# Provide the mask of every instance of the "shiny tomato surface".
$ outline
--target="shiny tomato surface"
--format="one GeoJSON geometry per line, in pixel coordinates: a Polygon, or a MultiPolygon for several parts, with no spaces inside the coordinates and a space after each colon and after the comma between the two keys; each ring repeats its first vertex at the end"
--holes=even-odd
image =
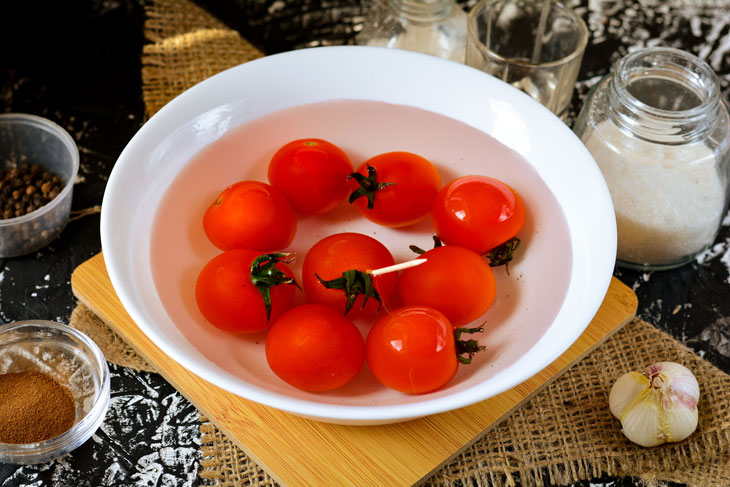
{"type": "MultiPolygon", "coordinates": [[[[389,250],[381,243],[375,239],[366,235],[348,232],[331,235],[319,241],[309,250],[304,259],[302,270],[302,286],[309,301],[330,306],[342,313],[346,311],[347,295],[342,289],[327,289],[317,276],[326,281],[342,277],[343,272],[351,270],[366,271],[386,267],[394,264],[394,260],[389,250]]],[[[392,302],[396,295],[398,274],[394,272],[372,277],[373,286],[379,295],[385,308],[392,302]]],[[[347,315],[350,319],[373,318],[381,307],[379,302],[372,298],[368,299],[363,309],[364,296],[359,294],[347,315]]]]}
{"type": "Polygon", "coordinates": [[[421,306],[411,306],[398,309],[380,318],[371,328],[366,340],[366,360],[371,371],[380,382],[388,387],[408,394],[420,394],[434,391],[444,386],[456,373],[458,365],[453,326],[442,313],[432,308],[421,306]]]}
{"type": "Polygon", "coordinates": [[[321,214],[332,210],[347,197],[350,186],[348,176],[353,170],[352,164],[346,153],[337,146],[325,140],[313,138],[292,141],[280,148],[271,159],[268,169],[268,178],[271,185],[281,190],[296,211],[305,215],[321,214]]]}
{"type": "MultiPolygon", "coordinates": [[[[271,298],[271,317],[268,321],[264,300],[258,288],[251,281],[251,264],[263,252],[247,249],[235,249],[218,255],[208,262],[200,272],[195,285],[196,302],[205,319],[218,328],[229,332],[242,333],[252,333],[266,330],[270,323],[293,305],[296,286],[288,284],[275,285],[270,288],[271,298]]],[[[274,266],[288,277],[294,276],[286,264],[279,262],[274,266]]]]}
{"type": "Polygon", "coordinates": [[[290,385],[310,392],[322,392],[336,389],[345,385],[355,378],[364,364],[364,342],[361,334],[355,325],[340,313],[327,306],[316,304],[305,304],[293,308],[282,315],[273,323],[267,335],[265,348],[267,361],[274,373],[290,385]]]}
{"type": "Polygon", "coordinates": [[[487,311],[494,301],[496,293],[496,283],[493,271],[484,257],[471,250],[461,247],[449,245],[431,249],[420,256],[428,261],[418,266],[402,270],[398,286],[401,301],[405,305],[419,305],[432,307],[443,313],[454,326],[462,326],[475,320],[487,311]]]}
{"type": "MultiPolygon", "coordinates": [[[[425,158],[409,152],[390,152],[375,156],[365,162],[356,171],[365,177],[374,175],[376,188],[372,188],[372,208],[367,208],[370,202],[367,195],[359,196],[354,202],[361,214],[373,222],[390,227],[400,227],[413,224],[425,218],[431,209],[435,197],[441,186],[441,178],[435,166],[425,158]]],[[[352,186],[354,192],[362,186],[355,180],[352,186]]]]}
{"type": "Polygon", "coordinates": [[[270,185],[256,181],[240,181],[226,188],[212,203],[204,213],[203,228],[210,241],[221,250],[229,250],[241,248],[268,251],[285,249],[292,241],[296,233],[297,223],[294,211],[282,192],[270,185]]]}
{"type": "Polygon", "coordinates": [[[466,247],[480,254],[485,254],[514,237],[523,227],[525,219],[525,209],[519,196],[506,184],[496,179],[484,176],[474,175],[457,178],[443,187],[435,199],[431,212],[433,226],[438,236],[444,243],[466,247]]]}

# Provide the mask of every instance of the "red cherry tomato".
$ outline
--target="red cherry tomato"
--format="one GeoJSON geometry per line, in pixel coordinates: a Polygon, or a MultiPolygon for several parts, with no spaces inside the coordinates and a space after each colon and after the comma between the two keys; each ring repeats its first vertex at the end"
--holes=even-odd
{"type": "Polygon", "coordinates": [[[353,190],[350,199],[364,216],[375,223],[391,227],[400,227],[410,225],[419,221],[426,217],[431,209],[434,199],[441,186],[441,178],[436,168],[425,158],[409,152],[391,152],[378,155],[368,160],[359,167],[357,172],[360,176],[354,176],[353,190]]]}
{"type": "Polygon", "coordinates": [[[292,141],[279,149],[271,159],[268,169],[268,178],[271,184],[282,191],[295,210],[305,215],[322,214],[333,209],[346,198],[350,187],[346,177],[354,170],[345,152],[335,145],[322,139],[310,138],[292,141]]]}
{"type": "Polygon", "coordinates": [[[258,287],[253,284],[251,267],[254,260],[261,256],[262,252],[246,249],[235,249],[218,255],[206,264],[199,274],[195,288],[196,301],[202,314],[211,324],[225,331],[240,333],[253,333],[267,329],[270,323],[293,305],[295,294],[292,271],[282,262],[269,261],[269,267],[262,270],[274,272],[283,284],[270,286],[270,318],[267,319],[267,312],[264,299],[258,287]]]}
{"type": "Polygon", "coordinates": [[[445,385],[456,373],[458,365],[453,326],[443,314],[432,308],[420,306],[402,307],[380,318],[371,328],[366,340],[366,359],[370,369],[376,378],[387,387],[406,393],[419,394],[434,391],[445,385]]]}
{"type": "Polygon", "coordinates": [[[447,245],[431,249],[420,256],[428,260],[423,264],[403,270],[399,279],[398,289],[403,305],[419,305],[432,307],[443,313],[454,326],[462,326],[476,319],[488,310],[495,298],[496,286],[494,274],[486,259],[471,250],[460,247],[447,245]]]}
{"type": "Polygon", "coordinates": [[[445,243],[465,247],[483,255],[514,237],[522,229],[525,219],[525,209],[519,196],[507,185],[496,179],[484,176],[473,175],[459,178],[445,185],[439,192],[434,202],[431,215],[434,228],[438,236],[445,243]]]}
{"type": "MultiPolygon", "coordinates": [[[[371,237],[356,233],[341,233],[329,236],[316,243],[305,256],[302,269],[302,286],[309,301],[327,305],[332,307],[341,313],[345,313],[347,306],[347,293],[342,289],[329,289],[316,276],[327,282],[341,278],[344,272],[353,270],[360,271],[373,270],[395,264],[394,260],[388,249],[381,243],[371,237]]],[[[372,277],[372,286],[384,304],[392,302],[396,292],[398,278],[397,272],[372,277]]],[[[368,298],[364,308],[363,303],[365,294],[359,293],[353,302],[347,316],[351,319],[373,317],[382,306],[373,296],[368,298]]],[[[359,281],[355,284],[364,284],[359,281]]]]}
{"type": "Polygon", "coordinates": [[[227,187],[208,208],[203,216],[203,228],[210,241],[221,250],[229,250],[242,248],[266,251],[279,250],[288,246],[294,238],[297,226],[295,213],[281,191],[267,184],[256,181],[242,181],[227,187]]]}
{"type": "Polygon", "coordinates": [[[278,318],[271,327],[267,335],[265,348],[267,360],[273,372],[287,383],[300,389],[313,392],[321,392],[340,388],[356,377],[364,362],[364,342],[361,334],[355,325],[340,313],[327,306],[316,304],[304,304],[291,309],[278,318]]]}

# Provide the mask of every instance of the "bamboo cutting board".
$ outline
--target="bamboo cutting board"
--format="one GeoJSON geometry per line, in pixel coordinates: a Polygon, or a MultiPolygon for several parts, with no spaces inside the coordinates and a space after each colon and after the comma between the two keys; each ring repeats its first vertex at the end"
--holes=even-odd
{"type": "Polygon", "coordinates": [[[108,324],[142,356],[155,365],[164,377],[278,482],[284,486],[323,487],[374,486],[405,487],[417,484],[488,432],[510,413],[633,318],[637,308],[637,297],[632,291],[614,277],[599,312],[578,340],[561,357],[535,376],[512,389],[480,403],[458,410],[397,424],[370,426],[342,426],[311,421],[252,402],[225,391],[196,376],[172,360],[147,338],[131,319],[117,298],[107,274],[102,255],[98,254],[78,267],[73,273],[71,282],[75,296],[108,324]]]}

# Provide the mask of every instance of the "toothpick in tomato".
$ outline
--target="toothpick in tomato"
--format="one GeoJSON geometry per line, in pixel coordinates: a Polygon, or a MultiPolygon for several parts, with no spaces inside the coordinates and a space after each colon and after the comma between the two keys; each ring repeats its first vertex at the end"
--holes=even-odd
{"type": "Polygon", "coordinates": [[[346,232],[328,236],[316,243],[305,256],[302,268],[302,285],[309,301],[330,306],[352,319],[374,317],[380,309],[383,303],[390,303],[395,296],[398,278],[397,272],[388,273],[372,277],[367,271],[393,265],[395,263],[391,253],[383,244],[371,237],[357,233],[346,232]]]}

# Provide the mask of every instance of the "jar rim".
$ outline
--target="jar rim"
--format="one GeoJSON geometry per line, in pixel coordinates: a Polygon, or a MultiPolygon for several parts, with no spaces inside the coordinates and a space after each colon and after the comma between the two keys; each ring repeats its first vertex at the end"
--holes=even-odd
{"type": "Polygon", "coordinates": [[[416,22],[434,22],[446,18],[456,6],[455,0],[422,0],[418,1],[410,0],[389,0],[388,3],[397,13],[401,14],[409,20],[416,22]]]}
{"type": "Polygon", "coordinates": [[[613,83],[614,87],[622,101],[633,109],[656,118],[668,120],[684,120],[691,121],[704,116],[716,107],[720,98],[719,81],[717,76],[707,62],[689,52],[669,47],[649,47],[636,50],[623,57],[616,65],[614,69],[614,78],[619,82],[613,83]],[[671,72],[686,82],[700,99],[700,103],[690,108],[679,110],[670,110],[650,105],[641,100],[629,91],[628,87],[632,81],[638,77],[646,77],[649,73],[671,72]]]}

